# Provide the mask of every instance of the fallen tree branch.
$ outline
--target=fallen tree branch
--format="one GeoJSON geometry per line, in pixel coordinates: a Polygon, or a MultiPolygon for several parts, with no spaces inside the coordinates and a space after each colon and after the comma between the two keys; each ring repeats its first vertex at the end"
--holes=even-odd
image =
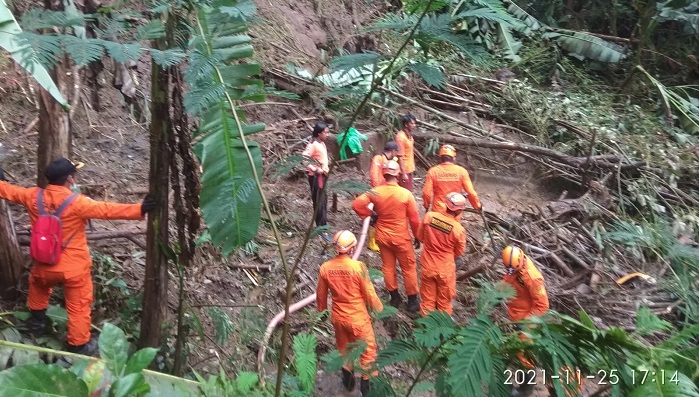
{"type": "MultiPolygon", "coordinates": [[[[97,240],[121,238],[124,238],[129,240],[143,249],[146,249],[146,244],[138,239],[137,236],[144,235],[146,231],[109,231],[105,232],[90,232],[86,233],[87,239],[92,241],[97,240]]],[[[23,246],[28,246],[30,241],[29,237],[31,232],[29,231],[18,231],[17,233],[19,244],[23,246]]]]}
{"type": "Polygon", "coordinates": [[[495,149],[515,151],[535,154],[546,157],[552,158],[562,163],[570,166],[579,168],[588,164],[602,168],[641,169],[647,164],[643,161],[632,163],[620,163],[621,159],[617,156],[612,154],[579,157],[571,156],[555,150],[538,146],[526,144],[520,144],[508,141],[497,142],[481,139],[466,137],[459,137],[441,134],[426,134],[415,135],[415,139],[427,139],[438,138],[441,143],[446,143],[495,149]]]}

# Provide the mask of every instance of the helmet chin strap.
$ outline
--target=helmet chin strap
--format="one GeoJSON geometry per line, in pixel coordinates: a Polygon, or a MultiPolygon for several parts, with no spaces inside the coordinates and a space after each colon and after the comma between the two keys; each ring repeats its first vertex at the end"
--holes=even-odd
{"type": "Polygon", "coordinates": [[[516,271],[516,269],[510,266],[506,266],[505,269],[505,273],[510,276],[514,274],[516,271]]]}

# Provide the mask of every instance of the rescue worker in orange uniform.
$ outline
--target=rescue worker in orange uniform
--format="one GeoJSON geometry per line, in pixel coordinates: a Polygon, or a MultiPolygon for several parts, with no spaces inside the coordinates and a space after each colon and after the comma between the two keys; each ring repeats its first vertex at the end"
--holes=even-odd
{"type": "Polygon", "coordinates": [[[416,235],[424,247],[420,257],[421,269],[420,289],[421,301],[421,316],[426,316],[430,312],[436,310],[445,312],[451,316],[453,311],[452,306],[452,299],[456,297],[456,273],[455,258],[464,254],[466,247],[466,231],[457,219],[466,207],[466,198],[459,193],[453,192],[446,195],[446,215],[434,211],[426,213],[416,235]]]}
{"type": "Polygon", "coordinates": [[[466,169],[454,163],[456,154],[455,148],[451,145],[442,145],[438,153],[441,160],[440,164],[432,167],[428,170],[423,189],[423,205],[427,211],[432,203],[432,211],[446,213],[446,206],[445,199],[447,194],[451,192],[466,192],[469,201],[474,209],[481,210],[482,206],[474,189],[468,173],[466,169]]]}
{"type": "Polygon", "coordinates": [[[407,114],[401,117],[401,121],[403,126],[402,130],[397,132],[394,139],[400,149],[398,156],[401,174],[399,180],[399,185],[412,192],[413,174],[415,170],[414,149],[414,140],[413,133],[416,128],[416,119],[412,114],[407,114]]]}
{"type": "MultiPolygon", "coordinates": [[[[315,213],[315,223],[317,227],[327,225],[327,195],[323,192],[323,188],[325,180],[329,171],[329,158],[325,142],[329,135],[329,127],[323,123],[317,123],[314,127],[312,134],[313,139],[306,147],[302,154],[304,156],[312,159],[316,162],[310,162],[307,166],[307,172],[313,206],[315,213]]],[[[323,235],[323,237],[329,240],[329,236],[323,235]]]]}
{"type": "Polygon", "coordinates": [[[418,287],[416,265],[416,258],[414,250],[420,247],[420,243],[417,238],[411,243],[410,230],[416,236],[420,221],[416,202],[411,192],[397,184],[397,178],[400,172],[399,166],[396,162],[391,160],[384,165],[383,171],[386,184],[378,186],[356,198],[353,203],[353,210],[363,219],[370,216],[376,219],[376,241],[380,248],[383,272],[387,289],[391,297],[390,304],[397,307],[403,302],[398,287],[396,268],[396,259],[400,265],[408,298],[407,310],[414,313],[419,310],[418,287]],[[367,208],[369,203],[373,203],[373,211],[367,208]]]}
{"type": "MultiPolygon", "coordinates": [[[[337,348],[341,355],[345,355],[348,344],[363,339],[366,343],[366,349],[360,357],[360,364],[363,370],[360,388],[363,397],[369,392],[369,378],[377,375],[377,371],[371,371],[377,355],[375,337],[370,316],[367,307],[377,313],[383,311],[383,305],[376,293],[364,263],[351,258],[358,242],[352,232],[345,230],[336,233],[333,239],[333,246],[339,255],[321,265],[319,279],[317,287],[317,309],[321,312],[327,308],[328,290],[332,297],[331,321],[335,332],[337,348]]],[[[351,363],[345,363],[342,369],[343,386],[351,392],[355,386],[355,379],[351,363]]]]}
{"type": "MultiPolygon", "coordinates": [[[[515,296],[507,301],[508,315],[511,321],[520,321],[533,316],[542,316],[549,308],[549,302],[542,275],[530,259],[520,248],[512,246],[506,246],[502,252],[502,260],[505,267],[505,274],[503,281],[511,286],[515,291],[515,296]]],[[[515,395],[520,396],[528,395],[533,391],[534,385],[527,383],[521,384],[515,395]]],[[[521,353],[518,354],[519,359],[526,368],[534,368],[534,364],[521,353]]],[[[520,334],[520,339],[529,340],[524,334],[520,334]]]]}
{"type": "MultiPolygon", "coordinates": [[[[67,334],[68,351],[91,356],[97,351],[97,341],[91,338],[90,330],[91,322],[91,305],[93,301],[93,285],[91,277],[92,262],[88,247],[85,227],[88,219],[122,219],[139,220],[144,219],[145,214],[155,209],[156,205],[154,199],[148,194],[141,204],[123,204],[95,201],[83,195],[78,195],[66,208],[60,216],[64,243],[70,238],[64,247],[59,261],[54,266],[35,262],[30,271],[28,298],[28,305],[31,314],[27,324],[30,331],[36,336],[42,336],[46,327],[46,313],[52,288],[57,285],[63,285],[66,310],[68,315],[67,334]]],[[[46,168],[44,174],[49,182],[43,193],[43,201],[46,210],[51,213],[73,193],[71,189],[77,182],[77,170],[82,167],[81,163],[75,164],[63,157],[51,162],[46,168]]],[[[37,201],[40,187],[27,188],[15,186],[4,181],[4,171],[0,168],[0,198],[22,205],[27,208],[32,226],[37,222],[39,214],[37,201]]]]}
{"type": "MultiPolygon", "coordinates": [[[[396,155],[399,150],[398,145],[393,141],[387,141],[385,144],[383,153],[373,157],[370,167],[370,178],[371,186],[374,187],[385,184],[386,180],[383,176],[383,166],[390,160],[397,160],[396,155]]],[[[374,225],[371,225],[368,232],[368,237],[367,248],[373,251],[379,251],[379,248],[375,240],[375,229],[374,225]]]]}

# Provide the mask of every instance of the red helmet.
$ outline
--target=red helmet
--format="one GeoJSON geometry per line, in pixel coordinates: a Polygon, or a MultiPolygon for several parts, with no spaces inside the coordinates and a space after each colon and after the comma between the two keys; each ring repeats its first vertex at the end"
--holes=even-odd
{"type": "Polygon", "coordinates": [[[449,210],[454,211],[462,211],[466,209],[466,198],[461,194],[456,192],[452,192],[447,194],[446,199],[446,205],[449,210]]]}
{"type": "Polygon", "coordinates": [[[383,165],[382,169],[383,175],[387,175],[386,174],[394,176],[398,176],[400,173],[400,168],[399,164],[395,161],[393,160],[389,160],[383,165]]]}
{"type": "Polygon", "coordinates": [[[356,246],[357,246],[357,242],[356,238],[354,234],[348,230],[343,230],[336,233],[333,238],[333,245],[335,250],[339,253],[346,253],[356,246]]]}

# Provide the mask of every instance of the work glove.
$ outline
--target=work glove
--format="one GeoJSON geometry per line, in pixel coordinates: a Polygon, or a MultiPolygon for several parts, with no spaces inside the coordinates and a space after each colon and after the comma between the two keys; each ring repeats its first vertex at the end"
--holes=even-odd
{"type": "Polygon", "coordinates": [[[416,238],[414,238],[413,245],[414,245],[414,249],[416,250],[420,249],[421,245],[420,241],[416,238]]]}
{"type": "Polygon", "coordinates": [[[156,202],[152,194],[148,193],[142,202],[141,211],[142,216],[153,211],[156,207],[156,202]]]}
{"type": "Polygon", "coordinates": [[[4,170],[0,167],[0,181],[7,181],[7,179],[6,179],[4,174],[4,170]]]}
{"type": "Polygon", "coordinates": [[[376,223],[378,218],[378,214],[374,211],[372,211],[372,215],[369,217],[371,218],[370,222],[370,226],[375,226],[376,223]]]}

